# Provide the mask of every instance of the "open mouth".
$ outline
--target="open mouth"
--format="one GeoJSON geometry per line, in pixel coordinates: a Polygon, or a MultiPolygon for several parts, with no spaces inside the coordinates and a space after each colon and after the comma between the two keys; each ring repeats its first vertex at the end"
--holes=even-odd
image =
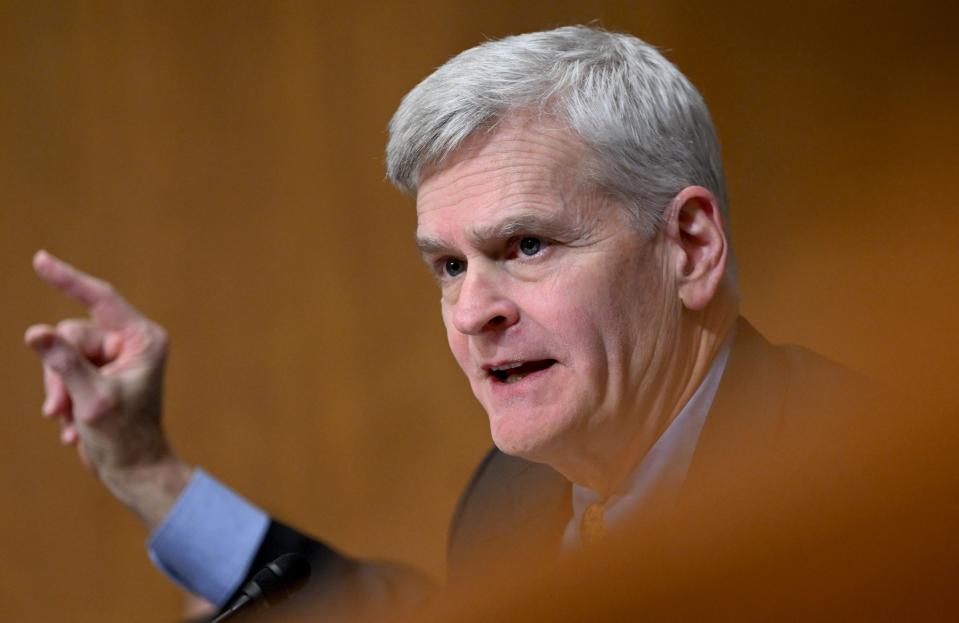
{"type": "Polygon", "coordinates": [[[496,381],[508,384],[514,383],[535,372],[547,369],[557,362],[552,359],[545,359],[545,360],[522,362],[514,362],[490,368],[489,373],[496,381]]]}

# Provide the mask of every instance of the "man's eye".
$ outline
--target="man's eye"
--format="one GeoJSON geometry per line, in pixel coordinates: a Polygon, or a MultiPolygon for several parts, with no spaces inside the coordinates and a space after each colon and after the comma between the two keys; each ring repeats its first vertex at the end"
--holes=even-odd
{"type": "Polygon", "coordinates": [[[535,237],[527,236],[520,239],[519,244],[519,249],[525,256],[533,256],[541,251],[543,244],[541,239],[535,237]]]}
{"type": "Polygon", "coordinates": [[[444,270],[447,275],[454,277],[465,271],[466,265],[465,261],[454,258],[447,258],[444,263],[444,270]]]}

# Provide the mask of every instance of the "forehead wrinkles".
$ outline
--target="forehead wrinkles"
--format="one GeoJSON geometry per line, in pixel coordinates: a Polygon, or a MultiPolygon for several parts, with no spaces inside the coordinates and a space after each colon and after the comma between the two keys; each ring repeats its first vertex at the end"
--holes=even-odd
{"type": "Polygon", "coordinates": [[[586,178],[585,149],[577,138],[565,131],[535,127],[506,127],[493,134],[482,134],[472,137],[441,164],[425,171],[417,198],[417,209],[419,217],[445,207],[454,207],[467,202],[473,202],[472,209],[477,211],[494,206],[549,204],[555,208],[558,199],[564,203],[578,193],[586,178]]]}

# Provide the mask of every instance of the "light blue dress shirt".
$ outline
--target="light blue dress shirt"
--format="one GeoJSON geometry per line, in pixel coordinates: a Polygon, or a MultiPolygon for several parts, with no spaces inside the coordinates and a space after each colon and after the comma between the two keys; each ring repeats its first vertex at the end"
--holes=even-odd
{"type": "Polygon", "coordinates": [[[196,469],[190,482],[160,526],[155,529],[148,541],[148,552],[154,564],[181,586],[219,606],[223,606],[243,580],[270,524],[270,518],[265,512],[231,490],[201,469],[196,469]]]}
{"type": "MultiPolygon", "coordinates": [[[[243,580],[269,526],[270,520],[267,513],[240,496],[202,470],[198,468],[166,519],[151,535],[147,545],[151,560],[174,581],[218,606],[223,606],[243,580]]],[[[628,479],[621,493],[610,497],[606,504],[605,519],[612,526],[648,503],[667,504],[675,499],[685,479],[699,436],[713,400],[728,358],[732,334],[725,341],[700,387],[653,446],[628,479]]],[[[573,484],[572,498],[574,515],[564,532],[563,549],[573,549],[579,542],[579,526],[586,507],[601,499],[598,493],[573,484]]]]}

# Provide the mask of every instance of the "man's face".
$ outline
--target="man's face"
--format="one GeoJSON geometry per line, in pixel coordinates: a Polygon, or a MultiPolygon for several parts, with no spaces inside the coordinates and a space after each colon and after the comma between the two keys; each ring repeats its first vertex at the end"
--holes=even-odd
{"type": "Polygon", "coordinates": [[[417,195],[418,243],[442,290],[442,312],[450,348],[489,417],[494,442],[502,451],[547,463],[553,455],[581,446],[596,431],[629,433],[644,390],[644,376],[661,352],[670,308],[662,246],[637,231],[623,206],[593,191],[579,179],[586,151],[569,132],[517,121],[505,124],[491,137],[474,137],[440,168],[426,171],[417,195]]]}

